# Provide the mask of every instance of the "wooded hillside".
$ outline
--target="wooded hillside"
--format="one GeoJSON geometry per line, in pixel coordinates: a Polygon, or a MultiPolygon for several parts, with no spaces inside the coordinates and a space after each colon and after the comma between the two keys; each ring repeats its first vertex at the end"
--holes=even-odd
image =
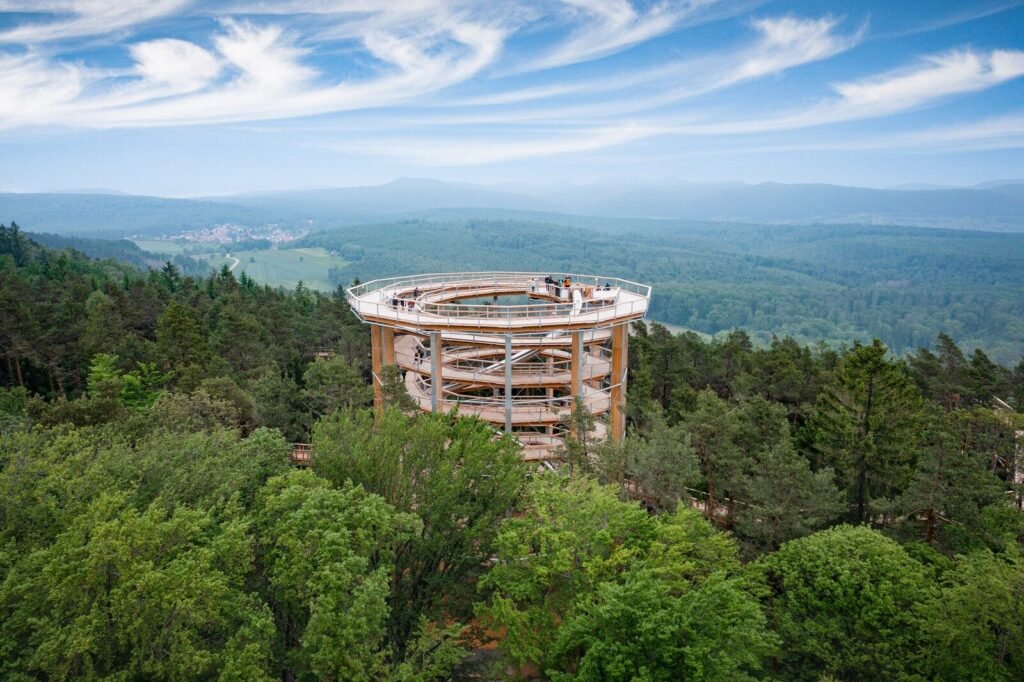
{"type": "Polygon", "coordinates": [[[388,380],[388,409],[378,416],[368,407],[368,335],[339,293],[273,290],[225,270],[203,279],[185,276],[173,265],[151,272],[39,246],[15,229],[0,227],[0,610],[0,679],[414,680],[536,678],[553,680],[934,679],[1024,679],[1024,520],[1014,466],[1024,422],[1024,362],[1007,367],[942,335],[931,346],[897,359],[878,341],[836,348],[782,337],[758,348],[740,331],[714,341],[639,322],[630,343],[629,434],[622,445],[570,439],[559,471],[537,472],[521,462],[518,443],[458,414],[404,414],[401,385],[388,380]],[[312,443],[312,466],[299,470],[288,458],[292,441],[312,443]]]}

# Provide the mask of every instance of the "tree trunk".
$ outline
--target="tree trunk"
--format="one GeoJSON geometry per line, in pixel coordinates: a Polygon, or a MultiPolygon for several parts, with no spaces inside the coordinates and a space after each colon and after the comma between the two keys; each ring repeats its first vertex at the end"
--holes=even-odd
{"type": "Polygon", "coordinates": [[[859,468],[856,497],[858,514],[858,522],[863,523],[866,515],[866,462],[862,460],[859,468]]]}

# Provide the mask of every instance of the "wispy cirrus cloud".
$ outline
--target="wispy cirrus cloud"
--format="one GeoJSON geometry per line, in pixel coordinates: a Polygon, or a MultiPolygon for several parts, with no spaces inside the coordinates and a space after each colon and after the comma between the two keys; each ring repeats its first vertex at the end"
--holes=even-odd
{"type": "Polygon", "coordinates": [[[11,29],[0,32],[0,44],[35,44],[80,37],[111,33],[157,19],[174,15],[190,4],[193,0],[0,0],[0,12],[30,13],[40,15],[40,19],[27,21],[11,29]]]}
{"type": "Polygon", "coordinates": [[[806,84],[800,97],[758,100],[755,107],[739,105],[729,96],[772,78],[855,52],[868,36],[867,19],[787,13],[736,18],[758,0],[573,0],[484,2],[480,0],[265,0],[211,3],[200,0],[0,0],[0,11],[21,12],[0,35],[0,128],[10,131],[25,127],[136,128],[267,121],[266,128],[293,135],[323,130],[317,146],[427,165],[476,165],[563,154],[576,154],[657,137],[679,139],[778,133],[894,116],[993,88],[1024,75],[1024,52],[1016,49],[961,47],[911,59],[900,68],[875,72],[841,68],[806,84]],[[691,46],[692,29],[699,25],[717,37],[691,46]],[[658,49],[629,51],[650,44],[658,49]]]}
{"type": "Polygon", "coordinates": [[[988,89],[1024,76],[1024,51],[1016,50],[979,51],[967,48],[925,57],[903,68],[853,81],[834,83],[831,88],[838,96],[823,99],[807,107],[770,116],[688,126],[680,131],[692,134],[743,134],[813,127],[850,121],[872,119],[905,112],[933,105],[951,97],[988,89]]]}
{"type": "Polygon", "coordinates": [[[19,108],[0,120],[0,125],[70,125],[95,127],[173,125],[258,120],[304,116],[397,104],[468,79],[492,62],[500,50],[504,36],[501,29],[465,20],[391,31],[385,23],[361,36],[361,48],[379,67],[368,69],[362,77],[333,80],[330,74],[313,65],[312,50],[298,44],[296,35],[278,24],[222,18],[222,30],[211,37],[212,51],[181,39],[163,39],[131,44],[128,49],[136,64],[129,74],[82,68],[77,62],[51,59],[33,50],[28,57],[8,57],[5,63],[20,73],[0,81],[5,98],[19,102],[19,108]]]}
{"type": "Polygon", "coordinates": [[[788,15],[783,17],[761,18],[751,22],[755,40],[745,44],[732,45],[715,53],[692,59],[672,61],[656,67],[609,78],[605,77],[573,82],[564,82],[537,87],[513,88],[490,94],[446,101],[440,104],[450,107],[492,107],[548,99],[600,94],[611,95],[595,103],[551,106],[527,110],[519,109],[444,119],[449,122],[460,120],[467,123],[503,123],[526,120],[551,120],[555,118],[589,118],[622,115],[653,109],[721,90],[752,80],[780,74],[790,69],[831,58],[857,45],[864,34],[864,26],[852,32],[839,32],[839,20],[832,17],[809,19],[788,15]],[[640,96],[618,97],[610,94],[637,88],[644,85],[657,91],[640,96]]]}
{"type": "Polygon", "coordinates": [[[495,136],[483,138],[466,136],[428,139],[385,137],[363,142],[354,141],[341,143],[316,145],[324,148],[350,153],[387,156],[423,166],[471,166],[591,151],[622,145],[652,136],[665,131],[648,125],[627,122],[613,125],[511,140],[495,136]]]}
{"type": "MultiPolygon", "coordinates": [[[[613,128],[592,128],[578,136],[554,135],[542,141],[532,141],[520,147],[499,139],[471,139],[459,146],[452,141],[436,144],[397,143],[384,137],[381,144],[388,155],[403,155],[410,161],[425,165],[471,165],[523,158],[530,155],[590,150],[619,145],[652,137],[698,137],[747,135],[808,128],[894,114],[930,105],[954,95],[985,89],[1024,76],[1024,52],[1002,50],[987,52],[958,50],[953,52],[929,56],[917,63],[894,71],[851,82],[834,84],[833,89],[839,96],[813,104],[807,108],[770,117],[724,121],[676,121],[670,115],[634,121],[613,128]],[[471,151],[467,153],[450,153],[456,148],[461,152],[465,146],[471,151]]],[[[935,145],[939,143],[1012,147],[1020,145],[1020,117],[1011,117],[1003,120],[902,134],[898,147],[935,145]]],[[[359,148],[365,152],[370,146],[364,143],[359,148]]]]}
{"type": "Polygon", "coordinates": [[[626,0],[562,0],[563,13],[568,15],[568,22],[576,26],[566,39],[550,50],[518,66],[517,71],[532,71],[568,65],[593,60],[628,48],[667,33],[688,18],[695,16],[701,10],[716,4],[717,0],[678,0],[674,2],[660,2],[640,11],[626,0]]]}
{"type": "Polygon", "coordinates": [[[997,50],[982,52],[970,49],[963,49],[924,58],[919,64],[893,72],[852,82],[836,84],[835,88],[842,100],[834,108],[839,114],[866,114],[879,115],[909,109],[943,97],[982,90],[1024,75],[1024,50],[997,50]]]}

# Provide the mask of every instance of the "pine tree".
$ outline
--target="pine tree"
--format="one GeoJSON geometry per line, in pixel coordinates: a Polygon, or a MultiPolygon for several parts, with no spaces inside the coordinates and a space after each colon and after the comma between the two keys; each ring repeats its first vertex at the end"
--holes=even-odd
{"type": "Polygon", "coordinates": [[[903,364],[886,358],[887,348],[877,339],[870,345],[856,344],[844,357],[832,380],[818,399],[810,427],[819,467],[830,466],[835,468],[839,484],[846,492],[851,506],[851,519],[859,523],[875,520],[891,511],[891,503],[903,490],[909,481],[914,463],[919,454],[919,432],[924,404],[919,392],[910,379],[903,364]]]}

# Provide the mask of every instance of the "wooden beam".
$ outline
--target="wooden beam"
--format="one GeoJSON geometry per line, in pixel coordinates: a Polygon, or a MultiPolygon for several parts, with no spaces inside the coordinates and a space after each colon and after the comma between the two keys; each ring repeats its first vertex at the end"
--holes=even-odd
{"type": "Polygon", "coordinates": [[[504,354],[505,367],[504,401],[505,419],[505,429],[506,433],[511,433],[512,429],[512,361],[512,339],[511,334],[505,334],[505,356],[504,354]]]}
{"type": "Polygon", "coordinates": [[[582,378],[584,357],[583,350],[583,338],[581,332],[576,331],[572,333],[571,358],[571,392],[574,399],[583,398],[582,378]]]}
{"type": "Polygon", "coordinates": [[[384,409],[384,398],[381,371],[382,373],[382,335],[381,326],[374,324],[370,324],[371,340],[371,357],[372,359],[371,368],[373,376],[374,406],[379,413],[384,409]]]}
{"type": "Polygon", "coordinates": [[[431,358],[431,412],[437,412],[442,400],[442,390],[443,384],[441,355],[443,346],[441,335],[438,331],[431,334],[430,348],[431,358]]]}
{"type": "Polygon", "coordinates": [[[612,440],[621,443],[625,435],[625,401],[627,390],[627,371],[629,328],[628,322],[613,328],[612,336],[611,381],[610,429],[612,440]]]}
{"type": "Polygon", "coordinates": [[[382,347],[382,365],[395,365],[395,333],[393,328],[387,327],[381,327],[382,337],[381,341],[382,347]]]}

